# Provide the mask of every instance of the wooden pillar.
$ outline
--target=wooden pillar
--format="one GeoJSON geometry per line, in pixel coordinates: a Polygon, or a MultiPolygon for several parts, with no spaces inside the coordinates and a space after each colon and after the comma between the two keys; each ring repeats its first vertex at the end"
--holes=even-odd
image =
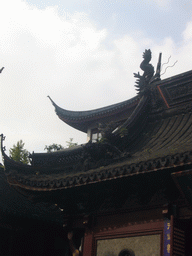
{"type": "Polygon", "coordinates": [[[83,256],[92,256],[93,252],[93,232],[86,232],[84,237],[83,250],[83,256]]]}

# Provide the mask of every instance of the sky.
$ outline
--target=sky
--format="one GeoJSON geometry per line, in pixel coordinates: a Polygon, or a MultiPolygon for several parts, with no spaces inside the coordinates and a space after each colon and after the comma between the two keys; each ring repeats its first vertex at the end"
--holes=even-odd
{"type": "Polygon", "coordinates": [[[7,0],[1,2],[0,15],[0,67],[6,67],[0,75],[0,92],[1,96],[0,105],[0,134],[3,133],[6,137],[4,144],[9,156],[9,149],[21,139],[25,144],[25,148],[31,152],[44,152],[45,145],[56,143],[66,146],[66,142],[71,138],[79,144],[86,142],[86,134],[72,128],[58,118],[50,101],[47,97],[49,95],[58,106],[70,110],[89,110],[117,103],[133,97],[136,93],[134,85],[136,81],[132,73],[142,72],[139,67],[142,60],[142,54],[145,49],[152,49],[152,64],[156,67],[159,55],[162,51],[162,63],[167,63],[169,57],[169,63],[164,65],[162,71],[162,79],[173,76],[192,69],[192,1],[184,0],[81,0],[7,0]],[[177,60],[177,63],[163,74],[166,67],[173,65],[177,60]]]}

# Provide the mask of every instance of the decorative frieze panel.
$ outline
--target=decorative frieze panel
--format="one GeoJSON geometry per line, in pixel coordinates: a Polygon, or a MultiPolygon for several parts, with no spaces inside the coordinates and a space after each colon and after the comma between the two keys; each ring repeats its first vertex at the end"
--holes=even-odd
{"type": "Polygon", "coordinates": [[[158,89],[162,97],[165,102],[166,106],[169,107],[186,102],[190,100],[192,100],[192,82],[190,81],[186,81],[188,82],[184,82],[177,84],[164,84],[157,86],[158,89]]]}
{"type": "Polygon", "coordinates": [[[167,90],[169,94],[170,97],[174,100],[178,99],[184,96],[186,97],[187,96],[192,95],[192,84],[191,82],[186,84],[183,85],[183,84],[175,86],[171,86],[170,89],[168,86],[167,90]]]}

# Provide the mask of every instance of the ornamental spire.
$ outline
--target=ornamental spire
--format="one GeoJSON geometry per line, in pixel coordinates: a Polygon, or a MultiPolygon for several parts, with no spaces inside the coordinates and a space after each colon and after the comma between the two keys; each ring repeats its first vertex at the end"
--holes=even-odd
{"type": "Polygon", "coordinates": [[[3,66],[0,70],[0,72],[1,74],[4,68],[3,66]]]}

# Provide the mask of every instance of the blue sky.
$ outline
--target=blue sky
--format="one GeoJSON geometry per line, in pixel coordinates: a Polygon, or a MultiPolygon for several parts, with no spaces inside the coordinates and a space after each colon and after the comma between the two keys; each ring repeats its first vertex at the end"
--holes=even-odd
{"type": "Polygon", "coordinates": [[[129,33],[133,34],[137,31],[143,31],[148,37],[152,37],[161,41],[165,37],[171,36],[174,40],[181,40],[181,36],[182,32],[185,28],[185,24],[191,19],[192,2],[188,0],[178,1],[180,0],[138,0],[134,1],[120,0],[108,0],[104,1],[102,0],[94,1],[86,0],[78,1],[74,0],[68,1],[60,1],[56,0],[44,1],[28,0],[27,2],[43,9],[49,6],[58,6],[60,14],[66,13],[85,12],[98,28],[107,28],[110,32],[112,37],[116,37],[124,35],[125,33],[129,33]]]}
{"type": "Polygon", "coordinates": [[[120,102],[136,95],[133,73],[138,71],[142,72],[139,67],[142,60],[142,52],[146,49],[152,49],[152,63],[156,68],[159,52],[162,52],[162,63],[166,62],[171,54],[170,65],[178,61],[174,67],[167,70],[162,79],[190,70],[192,66],[192,2],[185,0],[181,1],[175,0],[127,0],[109,1],[73,0],[69,1],[59,0],[42,1],[32,0],[6,0],[1,3],[0,16],[0,67],[5,66],[0,78],[1,99],[0,103],[1,115],[0,132],[6,135],[7,154],[11,146],[21,139],[25,142],[26,148],[31,152],[43,152],[45,146],[54,143],[65,145],[68,139],[73,137],[75,142],[82,143],[86,142],[86,135],[68,126],[58,119],[50,102],[47,97],[48,94],[60,107],[72,110],[89,110],[120,102]]]}

